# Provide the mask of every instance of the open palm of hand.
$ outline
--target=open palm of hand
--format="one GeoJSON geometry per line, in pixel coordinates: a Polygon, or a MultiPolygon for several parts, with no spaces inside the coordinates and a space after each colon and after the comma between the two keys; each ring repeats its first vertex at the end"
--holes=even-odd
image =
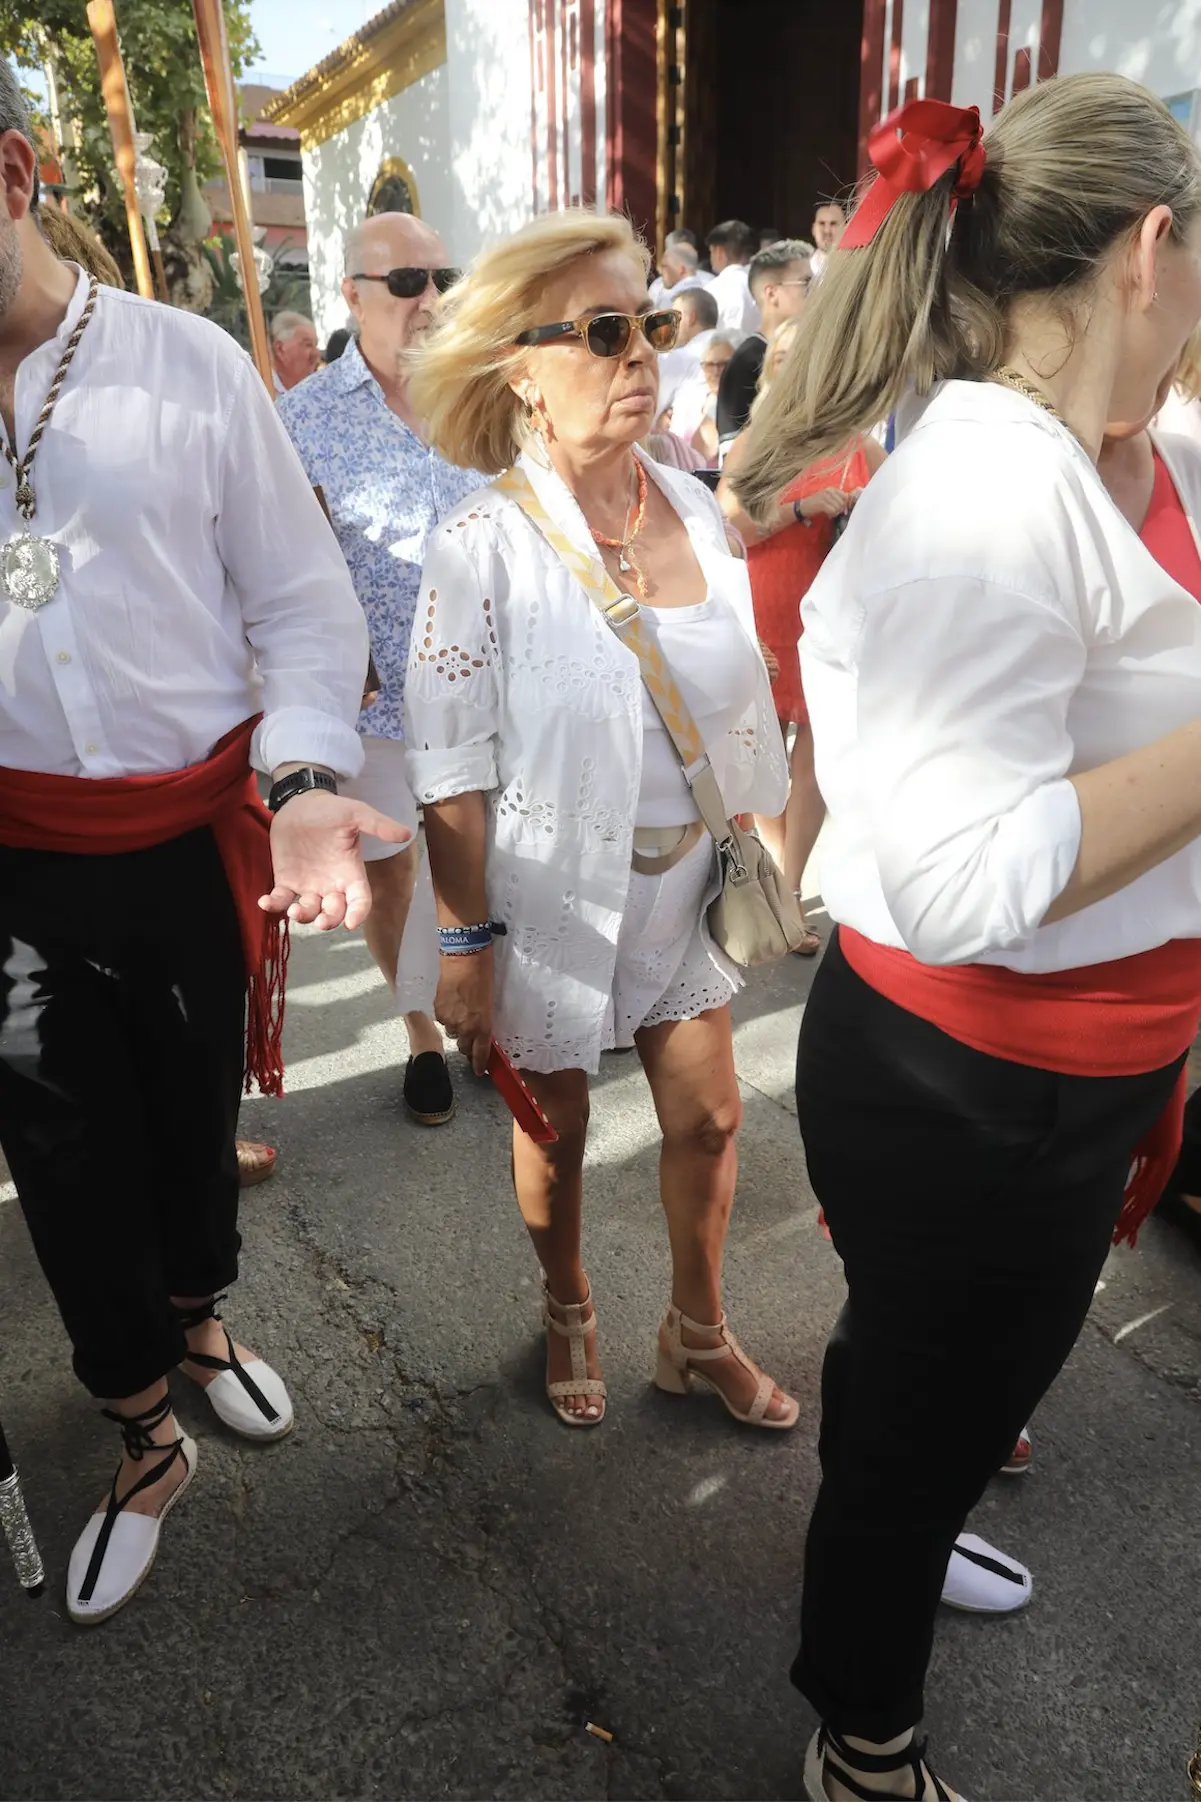
{"type": "Polygon", "coordinates": [[[363,833],[400,846],[411,840],[410,831],[363,803],[315,789],[291,798],[274,817],[271,826],[271,851],[275,884],[270,894],[260,898],[259,906],[271,914],[286,914],[291,921],[316,924],[321,931],[342,925],[351,930],[362,924],[370,912],[371,898],[360,843],[363,833]]]}

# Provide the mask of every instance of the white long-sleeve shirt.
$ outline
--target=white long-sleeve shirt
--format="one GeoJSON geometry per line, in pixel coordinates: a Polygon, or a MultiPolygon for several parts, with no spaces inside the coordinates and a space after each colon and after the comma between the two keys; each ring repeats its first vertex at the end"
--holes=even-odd
{"type": "MultiPolygon", "coordinates": [[[[803,600],[802,673],[829,827],[822,860],[822,893],[833,918],[933,965],[985,961],[1032,972],[1071,969],[1140,952],[1177,937],[1201,937],[1201,843],[1195,842],[1114,895],[1050,926],[1040,924],[1074,868],[1082,832],[1078,800],[1068,778],[1149,743],[1201,714],[1201,605],[1162,570],[1112,502],[1087,454],[1068,430],[1028,400],[994,383],[945,383],[865,492],[847,530],[803,600]]],[[[1201,460],[1179,439],[1163,444],[1187,507],[1201,518],[1201,460]]]]}
{"type": "MultiPolygon", "coordinates": [[[[355,728],[367,661],[366,625],[341,554],[259,376],[235,342],[209,321],[103,286],[33,463],[36,517],[28,529],[58,546],[62,581],[55,597],[36,614],[13,604],[0,592],[0,766],[96,778],[164,772],[200,762],[231,727],[262,711],[252,755],[262,770],[290,761],[322,763],[347,776],[357,773],[363,755],[355,728]]],[[[88,291],[82,274],[59,332],[20,363],[15,385],[16,447],[23,453],[88,291]]],[[[0,464],[0,541],[21,530],[12,471],[0,464]]]]}
{"type": "Polygon", "coordinates": [[[710,283],[709,292],[717,304],[719,313],[718,330],[739,340],[760,329],[761,319],[760,309],[750,291],[747,265],[728,264],[710,283]]]}

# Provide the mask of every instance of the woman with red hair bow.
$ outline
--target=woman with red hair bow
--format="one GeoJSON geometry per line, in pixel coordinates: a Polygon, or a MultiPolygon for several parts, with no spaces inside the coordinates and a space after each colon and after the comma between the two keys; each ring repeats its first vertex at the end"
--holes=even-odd
{"type": "Polygon", "coordinates": [[[828,1348],[823,1381],[822,1482],[809,1530],[797,1684],[823,1717],[805,1768],[810,1798],[947,1797],[915,1737],[941,1584],[955,1535],[1074,1345],[1114,1232],[1131,1237],[1170,1170],[1179,1135],[1182,1066],[1201,1011],[1201,612],[1112,504],[1095,467],[1107,425],[1143,426],[1201,311],[1201,162],[1187,135],[1146,89],[1099,73],[1040,84],[1013,101],[982,136],[976,110],[914,102],[872,136],[877,182],[866,194],[801,323],[799,344],[756,420],[734,487],[752,516],[768,517],[791,473],[829,456],[915,391],[925,410],[860,500],[846,534],[804,598],[801,663],[828,823],[822,893],[837,928],[805,1011],[798,1058],[797,1103],[810,1176],[845,1267],[849,1296],[828,1348]]]}

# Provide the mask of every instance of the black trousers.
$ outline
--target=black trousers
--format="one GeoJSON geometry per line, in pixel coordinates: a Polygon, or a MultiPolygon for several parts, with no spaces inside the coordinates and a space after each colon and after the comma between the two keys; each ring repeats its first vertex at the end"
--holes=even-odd
{"type": "Polygon", "coordinates": [[[827,1349],[823,1374],[822,1477],[806,1545],[801,1645],[792,1680],[835,1730],[883,1741],[918,1723],[940,1592],[954,1538],[1065,1361],[1083,1324],[1120,1210],[1132,1148],[1166,1105],[1180,1066],[1130,1078],[1074,1079],[977,1053],[879,996],[846,964],[835,935],[814,983],[800,1035],[796,1095],[810,1176],[845,1268],[848,1297],[827,1349]]]}
{"type": "Polygon", "coordinates": [[[1201,1197],[1201,1089],[1197,1089],[1190,1097],[1186,1106],[1182,1150],[1168,1191],[1201,1197]]]}
{"type": "Polygon", "coordinates": [[[244,1063],[245,967],[234,906],[214,840],[207,828],[139,853],[83,856],[0,848],[0,1137],[36,1251],[73,1344],[75,1373],[94,1395],[113,1399],[137,1394],[179,1363],[186,1347],[168,1297],[212,1295],[236,1278],[238,1183],[235,1134],[244,1063]]]}

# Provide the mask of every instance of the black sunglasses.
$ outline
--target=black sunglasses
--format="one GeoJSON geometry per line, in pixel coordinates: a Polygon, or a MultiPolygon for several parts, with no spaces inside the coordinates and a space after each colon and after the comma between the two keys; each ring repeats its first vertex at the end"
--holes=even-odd
{"type": "Polygon", "coordinates": [[[573,339],[581,339],[591,355],[600,358],[617,358],[626,351],[635,329],[640,329],[654,350],[660,352],[671,349],[676,343],[681,323],[680,315],[673,310],[659,310],[641,314],[604,313],[538,327],[522,332],[514,342],[520,346],[532,346],[573,339]]]}
{"type": "Polygon", "coordinates": [[[454,268],[396,267],[381,275],[358,273],[350,278],[356,281],[378,281],[386,283],[389,292],[394,298],[414,299],[423,294],[431,279],[438,295],[444,295],[460,280],[461,270],[454,268]]]}

